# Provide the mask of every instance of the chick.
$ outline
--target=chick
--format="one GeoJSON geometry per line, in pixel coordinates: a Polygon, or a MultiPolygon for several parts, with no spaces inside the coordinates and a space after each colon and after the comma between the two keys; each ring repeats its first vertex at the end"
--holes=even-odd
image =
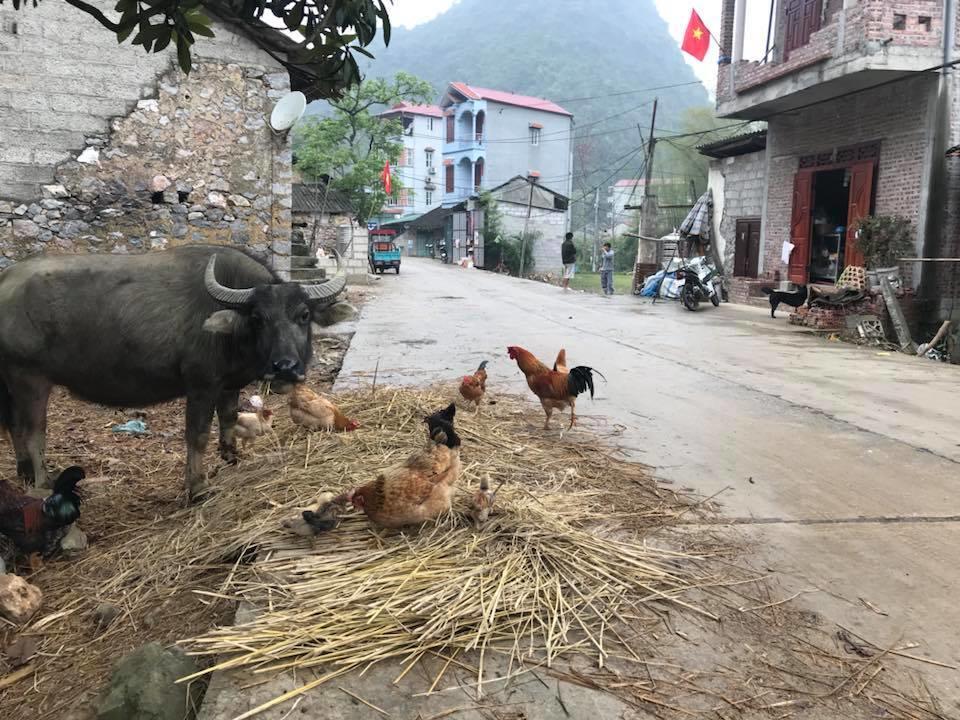
{"type": "Polygon", "coordinates": [[[242,445],[247,445],[261,435],[265,434],[272,429],[273,411],[264,407],[262,399],[255,395],[244,405],[253,409],[249,412],[238,412],[235,434],[240,441],[242,445]]]}
{"type": "Polygon", "coordinates": [[[474,496],[471,504],[470,513],[476,528],[480,528],[488,519],[497,493],[505,481],[502,481],[492,493],[489,489],[489,477],[485,476],[481,480],[480,487],[478,491],[474,496]]]}
{"type": "Polygon", "coordinates": [[[335,528],[338,522],[337,505],[333,503],[334,494],[330,492],[323,492],[312,505],[304,509],[295,516],[282,520],[282,527],[294,534],[305,537],[311,537],[335,528]]]}

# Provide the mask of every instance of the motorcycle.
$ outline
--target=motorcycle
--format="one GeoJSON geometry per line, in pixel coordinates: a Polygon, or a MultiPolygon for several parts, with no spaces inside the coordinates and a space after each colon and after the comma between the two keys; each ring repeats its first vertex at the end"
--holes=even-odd
{"type": "Polygon", "coordinates": [[[439,257],[442,263],[447,263],[448,256],[446,246],[446,244],[441,244],[439,250],[439,257]]]}
{"type": "Polygon", "coordinates": [[[690,311],[697,311],[700,301],[709,299],[716,308],[721,303],[720,291],[715,280],[718,274],[718,270],[707,262],[691,263],[683,266],[677,270],[679,297],[685,308],[690,311]]]}

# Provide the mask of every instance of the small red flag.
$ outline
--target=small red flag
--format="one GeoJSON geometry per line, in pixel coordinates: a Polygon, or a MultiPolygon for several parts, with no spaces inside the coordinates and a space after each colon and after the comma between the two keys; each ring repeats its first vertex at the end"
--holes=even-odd
{"type": "Polygon", "coordinates": [[[694,57],[699,61],[703,60],[709,49],[711,34],[705,27],[697,12],[693,10],[682,42],[681,49],[694,57]]]}
{"type": "Polygon", "coordinates": [[[389,160],[387,160],[381,173],[380,177],[383,183],[384,188],[387,195],[391,195],[392,193],[391,170],[389,160]]]}

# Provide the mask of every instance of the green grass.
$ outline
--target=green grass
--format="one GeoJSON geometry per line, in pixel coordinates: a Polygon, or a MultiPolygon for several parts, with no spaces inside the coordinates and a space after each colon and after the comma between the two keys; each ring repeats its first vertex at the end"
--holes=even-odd
{"type": "MultiPolygon", "coordinates": [[[[600,273],[586,273],[577,272],[569,285],[573,289],[595,293],[601,293],[600,273]]],[[[630,294],[632,286],[632,274],[628,272],[622,272],[618,273],[614,273],[614,289],[616,294],[630,294]]]]}

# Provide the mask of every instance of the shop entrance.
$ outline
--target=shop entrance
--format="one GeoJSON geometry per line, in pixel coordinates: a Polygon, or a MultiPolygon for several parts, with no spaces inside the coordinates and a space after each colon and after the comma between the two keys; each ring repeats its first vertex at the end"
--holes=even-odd
{"type": "Polygon", "coordinates": [[[847,265],[862,266],[865,261],[856,246],[856,224],[859,219],[871,213],[874,193],[875,160],[846,164],[840,164],[802,169],[796,174],[791,225],[791,242],[794,246],[789,262],[789,280],[802,285],[810,282],[835,283],[847,265]]]}

